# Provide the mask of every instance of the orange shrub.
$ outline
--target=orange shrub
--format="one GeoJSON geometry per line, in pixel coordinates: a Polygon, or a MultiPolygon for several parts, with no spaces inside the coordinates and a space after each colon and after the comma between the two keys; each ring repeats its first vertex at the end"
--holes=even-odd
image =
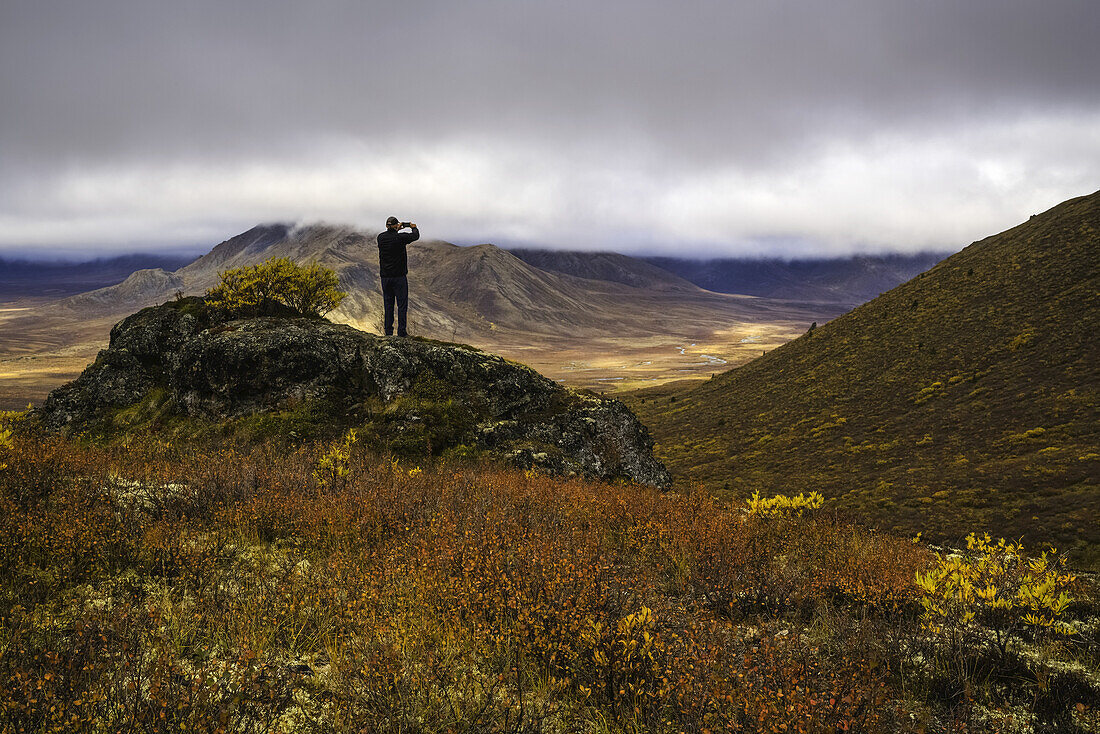
{"type": "Polygon", "coordinates": [[[643,488],[557,480],[495,469],[438,467],[415,472],[355,448],[343,459],[340,488],[314,474],[320,448],[196,451],[161,445],[99,450],[50,439],[19,444],[0,480],[0,528],[4,566],[0,632],[11,644],[0,658],[0,707],[10,730],[178,729],[205,720],[226,731],[273,729],[294,720],[322,722],[330,730],[467,729],[499,731],[589,728],[596,720],[659,731],[741,728],[764,731],[891,730],[885,705],[891,668],[841,639],[828,649],[769,625],[761,615],[799,614],[816,599],[880,610],[904,598],[918,557],[909,545],[799,518],[753,518],[697,492],[678,497],[643,488]]]}

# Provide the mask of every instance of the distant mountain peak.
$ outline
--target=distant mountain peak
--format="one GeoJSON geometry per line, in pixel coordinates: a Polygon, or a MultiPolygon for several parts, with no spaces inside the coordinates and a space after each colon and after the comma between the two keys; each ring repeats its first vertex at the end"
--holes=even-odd
{"type": "Polygon", "coordinates": [[[175,273],[168,272],[160,268],[136,270],[122,282],[116,285],[73,296],[63,301],[63,305],[78,310],[95,309],[106,304],[114,306],[139,306],[164,299],[166,295],[181,291],[184,286],[184,280],[175,273]]]}
{"type": "Polygon", "coordinates": [[[697,286],[671,271],[640,259],[612,252],[582,252],[517,248],[509,251],[515,256],[534,267],[590,280],[601,280],[619,283],[633,287],[664,291],[681,290],[695,290],[697,286]]]}
{"type": "Polygon", "coordinates": [[[795,300],[841,302],[853,305],[865,302],[929,269],[946,256],[941,253],[919,253],[915,254],[856,255],[847,257],[786,260],[777,258],[767,259],[724,258],[702,260],[668,257],[646,257],[646,261],[676,274],[707,290],[718,292],[795,300]]]}
{"type": "Polygon", "coordinates": [[[187,267],[197,266],[201,268],[213,266],[230,260],[243,254],[254,255],[260,254],[273,245],[286,239],[291,230],[293,225],[284,223],[259,224],[258,225],[217,245],[207,254],[203,256],[187,267]]]}
{"type": "MultiPolygon", "coordinates": [[[[694,324],[700,311],[736,314],[730,320],[741,321],[747,312],[766,309],[705,292],[687,281],[639,259],[613,253],[548,253],[559,261],[529,262],[490,242],[466,247],[427,237],[409,246],[409,282],[415,305],[411,314],[415,333],[454,340],[457,334],[474,343],[492,330],[497,340],[503,335],[568,334],[575,338],[624,333],[647,334],[666,318],[694,324]],[[685,316],[674,317],[680,308],[687,310],[685,316]]],[[[381,330],[381,302],[376,233],[340,223],[262,223],[222,242],[206,254],[162,279],[159,291],[156,279],[99,289],[84,300],[96,317],[122,316],[140,305],[161,304],[176,294],[199,295],[218,283],[220,274],[229,269],[257,264],[274,257],[285,257],[302,264],[315,262],[336,272],[348,296],[332,317],[368,330],[381,330]],[[135,302],[134,293],[144,294],[144,302],[135,302]]]]}

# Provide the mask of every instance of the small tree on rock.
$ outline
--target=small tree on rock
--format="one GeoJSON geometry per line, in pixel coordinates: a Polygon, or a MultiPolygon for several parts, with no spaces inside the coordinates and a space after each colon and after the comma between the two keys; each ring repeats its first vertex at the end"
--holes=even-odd
{"type": "Polygon", "coordinates": [[[316,262],[312,262],[306,267],[293,266],[298,269],[286,280],[287,292],[286,304],[303,314],[322,316],[333,310],[340,304],[347,294],[338,288],[339,284],[337,276],[332,270],[319,266],[316,262]]]}
{"type": "Polygon", "coordinates": [[[304,316],[321,317],[337,307],[347,294],[339,289],[339,283],[335,272],[312,261],[308,266],[302,266],[287,258],[271,258],[260,264],[227,270],[220,273],[220,283],[206,293],[211,305],[242,315],[269,315],[288,308],[304,316]]]}

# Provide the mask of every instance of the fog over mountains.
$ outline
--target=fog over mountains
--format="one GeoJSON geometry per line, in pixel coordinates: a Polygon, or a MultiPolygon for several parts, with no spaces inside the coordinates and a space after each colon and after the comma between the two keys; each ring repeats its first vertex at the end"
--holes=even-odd
{"type": "Polygon", "coordinates": [[[125,279],[137,270],[155,268],[173,270],[188,264],[193,258],[172,255],[141,253],[81,262],[46,261],[0,258],[0,300],[31,297],[60,298],[115,284],[125,279]]]}
{"type": "Polygon", "coordinates": [[[512,249],[514,255],[539,268],[586,278],[609,280],[639,287],[662,287],[667,285],[669,273],[679,276],[685,282],[714,292],[749,295],[772,298],[845,303],[855,305],[867,301],[930,268],[945,257],[947,253],[923,253],[915,255],[889,254],[795,260],[772,258],[759,259],[745,258],[698,259],[655,256],[633,258],[615,253],[594,253],[523,249],[512,249]]]}
{"type": "Polygon", "coordinates": [[[708,290],[776,298],[848,303],[854,306],[869,300],[927,270],[946,257],[946,253],[923,253],[914,255],[860,255],[842,258],[796,259],[717,259],[701,261],[683,258],[651,257],[647,261],[679,275],[708,290]]]}
{"type": "Polygon", "coordinates": [[[0,252],[33,248],[118,253],[133,244],[169,248],[218,238],[259,221],[346,221],[368,226],[399,210],[460,242],[585,242],[584,247],[682,256],[682,246],[717,257],[846,255],[871,251],[913,252],[972,240],[1091,187],[1100,168],[1100,86],[1094,81],[1100,62],[1100,4],[1087,0],[1051,0],[1041,3],[851,0],[842,3],[592,2],[352,3],[189,2],[160,3],[102,0],[91,3],[7,2],[0,23],[0,97],[5,103],[0,133],[0,252]]]}
{"type": "MultiPolygon", "coordinates": [[[[693,291],[699,288],[715,292],[794,300],[831,302],[857,305],[928,269],[946,254],[860,256],[801,260],[737,258],[707,259],[660,257],[635,257],[613,252],[589,252],[507,247],[506,251],[536,270],[657,291],[693,291]]],[[[63,298],[105,288],[110,289],[75,301],[108,309],[155,299],[182,288],[191,290],[212,283],[217,270],[249,263],[292,233],[311,232],[308,242],[280,250],[293,258],[323,257],[330,244],[320,244],[326,230],[343,232],[344,236],[373,238],[352,228],[318,224],[296,230],[289,224],[260,225],[227,241],[213,252],[195,259],[174,255],[140,253],[84,262],[48,262],[0,258],[0,301],[16,298],[63,298]]],[[[412,249],[424,252],[438,249],[442,241],[419,241],[412,249]]],[[[375,259],[369,249],[363,253],[366,263],[375,259]]],[[[429,265],[439,259],[428,258],[429,265]]]]}
{"type": "MultiPolygon", "coordinates": [[[[640,259],[605,253],[510,252],[490,244],[462,247],[443,240],[421,240],[409,247],[410,286],[415,298],[412,318],[418,333],[443,338],[505,330],[520,333],[566,334],[631,333],[642,335],[680,327],[703,313],[726,313],[731,320],[768,318],[778,305],[765,299],[747,299],[706,291],[682,277],[640,259]]],[[[287,257],[299,262],[317,262],[336,271],[348,296],[332,317],[369,331],[379,331],[381,307],[375,235],[347,226],[262,224],[218,244],[208,253],[178,269],[148,268],[136,271],[120,283],[66,298],[56,308],[80,314],[119,315],[184,294],[201,294],[218,282],[220,271],[253,264],[274,257],[287,257]]]]}

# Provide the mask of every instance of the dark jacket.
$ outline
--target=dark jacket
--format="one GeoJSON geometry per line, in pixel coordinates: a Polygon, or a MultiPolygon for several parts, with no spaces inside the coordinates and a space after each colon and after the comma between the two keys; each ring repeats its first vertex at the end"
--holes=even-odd
{"type": "Polygon", "coordinates": [[[405,276],[408,272],[406,245],[419,239],[419,231],[414,228],[408,233],[396,232],[388,229],[377,235],[377,242],[379,251],[380,277],[384,278],[405,276]]]}

